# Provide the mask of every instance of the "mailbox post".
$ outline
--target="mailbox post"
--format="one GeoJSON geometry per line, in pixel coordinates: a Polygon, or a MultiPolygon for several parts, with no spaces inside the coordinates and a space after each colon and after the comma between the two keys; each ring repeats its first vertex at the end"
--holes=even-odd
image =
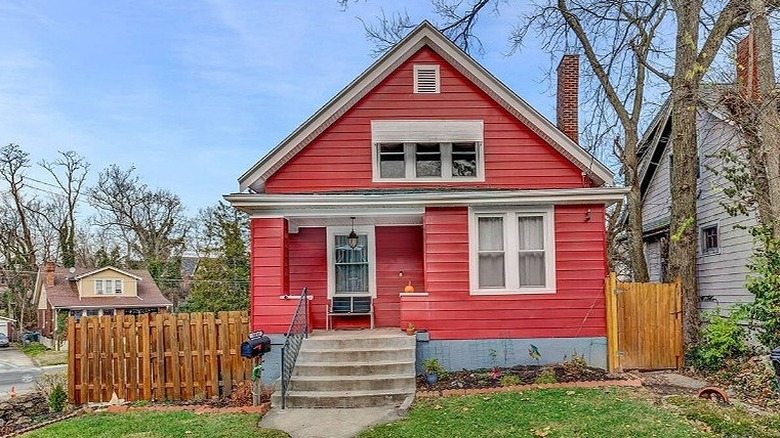
{"type": "Polygon", "coordinates": [[[261,372],[262,370],[262,359],[263,355],[271,350],[271,341],[269,337],[265,336],[263,331],[249,333],[248,340],[241,343],[241,353],[242,357],[249,359],[253,361],[252,379],[253,383],[252,396],[254,406],[259,405],[261,400],[262,390],[261,372]]]}

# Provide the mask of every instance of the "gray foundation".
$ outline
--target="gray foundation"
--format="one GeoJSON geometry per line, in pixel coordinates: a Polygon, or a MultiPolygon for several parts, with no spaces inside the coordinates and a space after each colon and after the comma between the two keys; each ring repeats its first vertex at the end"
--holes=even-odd
{"type": "MultiPolygon", "coordinates": [[[[490,368],[494,365],[490,350],[496,350],[496,364],[500,367],[509,367],[517,365],[543,365],[559,363],[574,354],[583,355],[589,366],[606,369],[606,337],[575,338],[496,339],[464,340],[434,340],[426,341],[427,334],[418,334],[417,351],[417,372],[421,373],[420,363],[427,358],[438,358],[440,362],[447,370],[454,371],[469,369],[490,368]],[[541,354],[538,362],[530,357],[528,352],[532,343],[541,354]]],[[[262,381],[266,385],[270,385],[281,376],[281,348],[285,340],[284,335],[268,335],[272,341],[272,350],[263,357],[262,381]]]]}
{"type": "Polygon", "coordinates": [[[420,365],[423,360],[430,358],[438,358],[440,363],[449,371],[468,369],[490,368],[496,365],[500,367],[509,367],[517,365],[543,365],[559,363],[568,358],[574,353],[585,358],[590,367],[606,369],[606,337],[593,337],[591,338],[548,338],[526,339],[491,339],[469,340],[441,340],[421,341],[418,337],[417,348],[417,360],[418,372],[421,372],[420,365]],[[536,347],[541,355],[538,362],[528,354],[532,344],[536,347]],[[495,365],[491,356],[491,349],[496,351],[495,365]]]}

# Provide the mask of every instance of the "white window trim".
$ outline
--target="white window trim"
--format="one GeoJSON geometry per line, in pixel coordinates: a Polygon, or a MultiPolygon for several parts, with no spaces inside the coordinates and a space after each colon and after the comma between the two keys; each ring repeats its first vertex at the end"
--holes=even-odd
{"type": "Polygon", "coordinates": [[[717,255],[721,253],[721,236],[719,222],[713,222],[704,224],[699,227],[699,255],[706,256],[717,255]],[[704,247],[705,243],[704,230],[708,228],[712,228],[715,227],[718,243],[718,247],[714,249],[707,250],[706,251],[704,247]]]}
{"type": "Polygon", "coordinates": [[[554,206],[538,207],[470,208],[468,222],[469,240],[470,295],[476,295],[550,294],[556,293],[555,227],[554,222],[554,206]],[[545,287],[519,287],[519,278],[517,270],[518,260],[517,229],[515,218],[521,216],[543,216],[545,256],[545,287]],[[505,288],[479,289],[478,235],[477,220],[479,216],[502,216],[504,225],[504,238],[505,288]]]}
{"type": "MultiPolygon", "coordinates": [[[[350,226],[327,226],[327,264],[328,268],[327,275],[327,288],[328,298],[333,298],[335,294],[335,263],[334,256],[336,235],[348,235],[353,228],[350,226]]],[[[357,234],[366,234],[369,247],[368,255],[369,259],[369,268],[368,272],[369,278],[369,296],[376,298],[376,258],[375,227],[370,225],[367,226],[355,226],[354,229],[357,234]]],[[[339,294],[338,297],[351,296],[367,296],[364,294],[339,294]]]]}
{"type": "Polygon", "coordinates": [[[439,94],[441,91],[441,85],[440,68],[438,64],[413,64],[413,94],[439,94]],[[420,69],[431,70],[431,69],[435,71],[435,92],[422,92],[418,91],[418,72],[420,69]]]}

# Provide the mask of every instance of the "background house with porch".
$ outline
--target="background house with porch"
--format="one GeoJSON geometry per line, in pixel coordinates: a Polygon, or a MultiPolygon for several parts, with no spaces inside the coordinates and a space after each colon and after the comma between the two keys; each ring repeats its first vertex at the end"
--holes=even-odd
{"type": "MultiPolygon", "coordinates": [[[[307,287],[312,329],[326,329],[333,301],[348,297],[369,298],[375,327],[403,330],[409,323],[428,333],[418,345],[418,359],[437,356],[448,369],[490,366],[490,349],[496,349],[501,364],[536,363],[526,352],[532,343],[541,351],[541,363],[556,362],[573,353],[583,354],[592,366],[606,366],[604,279],[606,275],[605,206],[622,198],[625,190],[613,187],[611,171],[577,144],[578,58],[566,55],[558,69],[558,125],[551,123],[425,21],[239,178],[240,192],[225,196],[229,203],[251,215],[251,324],[281,342],[298,302],[298,292],[307,287]],[[414,294],[402,292],[409,283],[416,289],[414,294]]],[[[371,326],[370,316],[337,317],[332,322],[334,330],[371,326]]],[[[266,377],[275,377],[277,356],[267,355],[266,377]]]]}
{"type": "Polygon", "coordinates": [[[51,337],[57,326],[57,312],[62,311],[78,319],[82,316],[128,314],[138,314],[164,312],[171,309],[171,302],[163,296],[155,282],[147,270],[126,270],[109,266],[101,268],[68,268],[56,267],[53,262],[48,262],[39,270],[36,282],[34,301],[37,305],[38,315],[38,328],[44,337],[51,337]]]}

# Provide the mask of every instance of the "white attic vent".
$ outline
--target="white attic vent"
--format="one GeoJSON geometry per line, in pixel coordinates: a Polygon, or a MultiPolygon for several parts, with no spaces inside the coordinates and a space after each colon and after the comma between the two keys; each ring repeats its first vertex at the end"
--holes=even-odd
{"type": "Polygon", "coordinates": [[[440,93],[440,84],[439,65],[430,65],[414,64],[414,93],[440,93]]]}

